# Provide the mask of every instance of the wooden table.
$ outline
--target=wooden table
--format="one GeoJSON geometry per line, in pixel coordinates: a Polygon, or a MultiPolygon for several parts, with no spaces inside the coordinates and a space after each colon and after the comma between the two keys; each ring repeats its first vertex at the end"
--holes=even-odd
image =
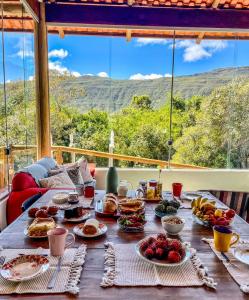
{"type": "MultiPolygon", "coordinates": [[[[104,243],[108,241],[115,243],[135,243],[149,234],[163,232],[159,218],[155,218],[153,210],[156,204],[146,203],[146,217],[147,221],[144,232],[140,233],[124,233],[119,231],[116,220],[110,218],[100,219],[108,225],[107,235],[97,239],[91,240],[84,240],[80,238],[76,237],[76,245],[78,246],[84,242],[88,246],[86,259],[80,281],[80,291],[79,295],[75,296],[65,294],[53,295],[39,295],[39,299],[66,299],[71,298],[88,299],[118,300],[155,299],[164,299],[168,297],[174,299],[249,299],[249,296],[241,292],[239,287],[233,280],[223,265],[212,251],[209,246],[201,241],[201,237],[212,237],[212,230],[194,223],[193,223],[190,209],[179,209],[178,215],[186,219],[186,224],[180,236],[182,240],[191,242],[192,246],[197,249],[199,256],[209,271],[209,275],[214,278],[218,285],[216,292],[206,287],[189,288],[171,287],[113,287],[102,289],[100,285],[104,267],[104,243]]],[[[48,240],[33,240],[24,236],[23,232],[28,223],[27,211],[14,222],[3,231],[0,235],[0,245],[5,248],[32,248],[41,247],[48,248],[48,240]]],[[[240,217],[236,216],[233,226],[242,238],[249,239],[249,225],[243,220],[240,217]]],[[[50,201],[53,194],[58,193],[58,191],[49,191],[34,204],[38,207],[46,204],[50,201]]],[[[62,223],[63,215],[61,211],[56,221],[71,231],[75,224],[71,223],[62,223]]],[[[33,299],[34,295],[29,294],[25,295],[18,295],[18,298],[28,298],[33,299]]],[[[103,191],[97,191],[96,200],[100,199],[104,193],[103,191]]],[[[6,296],[0,296],[0,299],[12,298],[14,295],[6,296]]]]}

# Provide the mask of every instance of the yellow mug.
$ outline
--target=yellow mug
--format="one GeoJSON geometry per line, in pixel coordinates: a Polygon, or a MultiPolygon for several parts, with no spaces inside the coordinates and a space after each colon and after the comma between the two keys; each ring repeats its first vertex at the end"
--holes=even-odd
{"type": "Polygon", "coordinates": [[[224,226],[215,226],[213,227],[214,239],[214,245],[216,250],[220,252],[228,252],[228,251],[230,247],[238,242],[240,237],[237,233],[234,233],[231,229],[231,228],[224,226]],[[232,240],[233,237],[235,237],[236,238],[232,240]]]}

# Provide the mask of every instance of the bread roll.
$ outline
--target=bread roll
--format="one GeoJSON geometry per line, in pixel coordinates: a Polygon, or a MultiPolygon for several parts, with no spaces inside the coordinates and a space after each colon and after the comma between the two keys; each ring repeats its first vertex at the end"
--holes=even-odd
{"type": "Polygon", "coordinates": [[[103,202],[103,212],[106,213],[115,213],[115,210],[116,212],[118,206],[117,201],[117,197],[116,199],[115,195],[111,194],[107,194],[104,199],[103,202]]]}
{"type": "Polygon", "coordinates": [[[88,219],[85,223],[83,227],[83,233],[87,235],[92,235],[97,233],[98,232],[99,224],[98,220],[94,219],[88,219]]]}

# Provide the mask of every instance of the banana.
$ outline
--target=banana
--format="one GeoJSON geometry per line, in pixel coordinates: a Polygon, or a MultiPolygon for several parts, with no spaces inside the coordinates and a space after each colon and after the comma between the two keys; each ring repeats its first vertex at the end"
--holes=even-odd
{"type": "Polygon", "coordinates": [[[195,198],[193,201],[192,199],[191,206],[192,209],[197,207],[197,201],[195,198]]]}

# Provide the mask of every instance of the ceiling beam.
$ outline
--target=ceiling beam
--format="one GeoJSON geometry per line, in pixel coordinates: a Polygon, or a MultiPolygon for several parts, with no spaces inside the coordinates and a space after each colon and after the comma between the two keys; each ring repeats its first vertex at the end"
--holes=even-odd
{"type": "MultiPolygon", "coordinates": [[[[196,44],[200,44],[203,38],[204,38],[205,32],[200,32],[197,38],[196,43],[196,44]]],[[[212,8],[216,9],[216,7],[217,9],[221,0],[214,0],[212,4],[212,8]]]]}
{"type": "Polygon", "coordinates": [[[92,27],[96,26],[115,27],[130,29],[140,28],[155,29],[195,30],[202,31],[249,31],[249,10],[233,10],[201,9],[179,8],[163,8],[141,7],[134,6],[132,7],[125,6],[103,5],[102,6],[92,5],[76,4],[72,5],[51,3],[46,5],[46,21],[48,25],[67,26],[84,26],[92,27]]]}
{"type": "Polygon", "coordinates": [[[26,10],[32,17],[36,22],[39,22],[39,4],[38,0],[20,0],[21,4],[22,3],[26,10]]]}

